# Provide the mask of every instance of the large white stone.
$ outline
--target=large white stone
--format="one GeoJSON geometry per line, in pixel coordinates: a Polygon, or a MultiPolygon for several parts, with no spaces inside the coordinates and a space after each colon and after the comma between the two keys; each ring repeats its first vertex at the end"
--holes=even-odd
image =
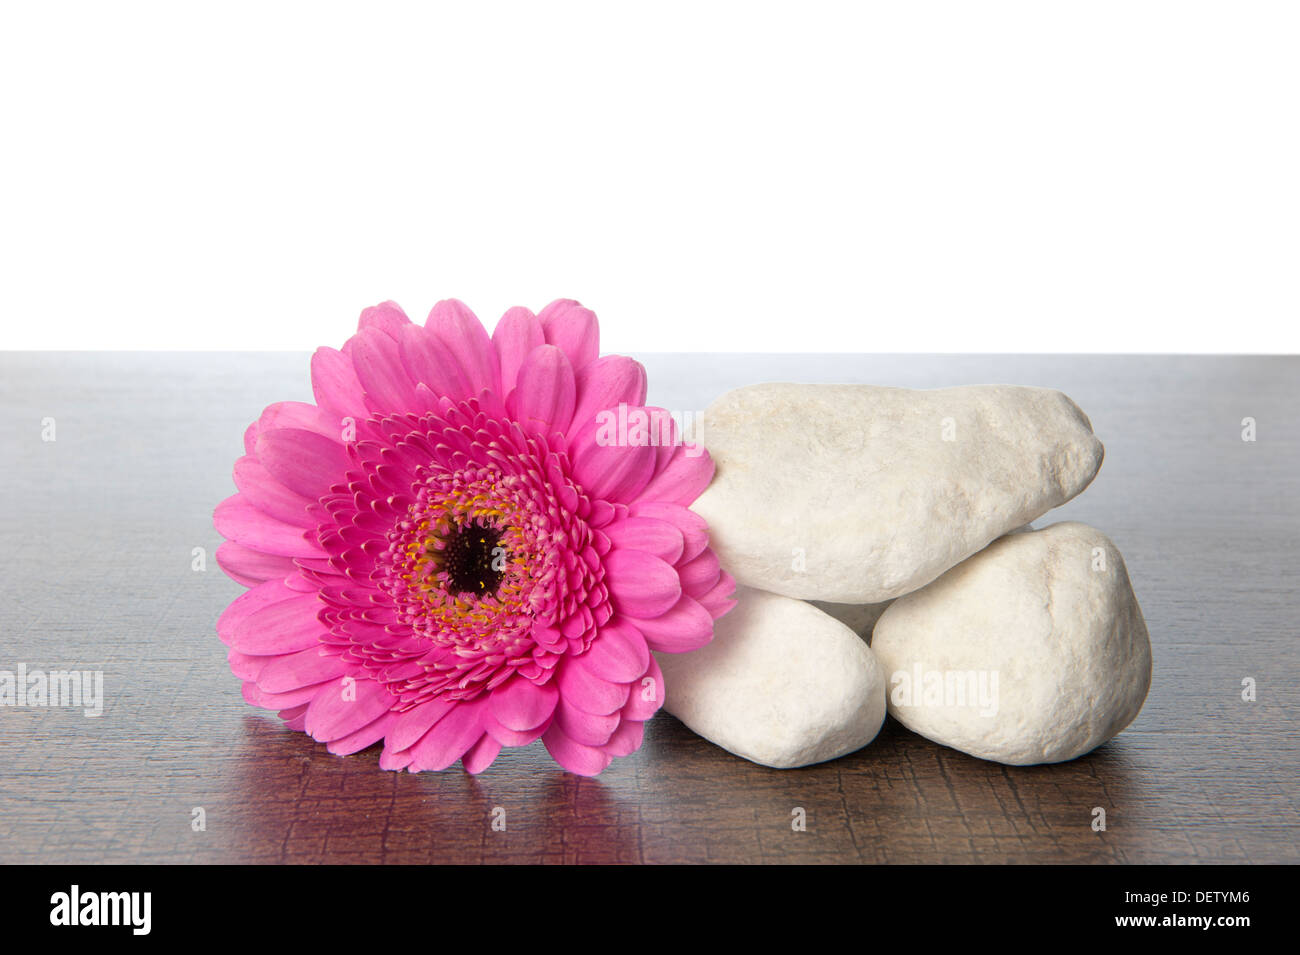
{"type": "Polygon", "coordinates": [[[1002,538],[920,590],[893,602],[875,626],[871,647],[887,676],[890,713],[908,728],[935,741],[981,758],[1017,765],[1058,762],[1079,757],[1114,737],[1137,716],[1150,684],[1152,657],[1148,632],[1120,553],[1103,533],[1081,523],[1067,522],[1002,538]]]}
{"type": "MultiPolygon", "coordinates": [[[[809,602],[816,607],[852,629],[863,639],[870,643],[875,625],[893,601],[869,604],[845,604],[814,600],[809,602]]],[[[1027,524],[1008,532],[1013,534],[1027,532],[1033,529],[1032,525],[1027,524]]]]}
{"type": "Polygon", "coordinates": [[[713,640],[701,649],[681,654],[656,653],[665,681],[665,709],[697,733],[732,753],[761,764],[779,768],[792,768],[826,761],[860,749],[877,736],[886,712],[884,676],[870,648],[852,630],[808,603],[740,586],[737,605],[716,623],[713,640]]]}
{"type": "Polygon", "coordinates": [[[798,598],[853,604],[879,603],[915,590],[997,538],[1074,497],[1088,485],[1099,469],[1104,451],[1084,413],[1063,393],[1047,389],[1011,386],[972,386],[931,391],[859,385],[759,384],[727,392],[704,412],[700,436],[716,463],[716,477],[692,507],[709,522],[710,544],[739,583],[798,598]]]}

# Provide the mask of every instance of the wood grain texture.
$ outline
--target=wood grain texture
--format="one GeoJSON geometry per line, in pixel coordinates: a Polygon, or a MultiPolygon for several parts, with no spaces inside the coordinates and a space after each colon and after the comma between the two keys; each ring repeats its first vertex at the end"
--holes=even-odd
{"type": "Polygon", "coordinates": [[[98,719],[68,709],[0,707],[0,861],[7,862],[1034,862],[1300,862],[1300,744],[1296,591],[1300,557],[1300,360],[1290,358],[646,355],[655,405],[693,412],[730,387],[758,380],[855,381],[923,387],[1003,381],[1061,388],[1087,411],[1108,452],[1099,478],[1082,497],[1046,518],[1083,520],[1110,534],[1125,558],[1151,631],[1156,659],[1152,691],[1138,720],[1112,743],[1067,765],[1015,768],[979,761],[919,738],[890,721],[872,746],[838,761],[797,771],[769,770],[732,757],[663,714],[649,725],[644,748],[592,781],[557,770],[540,745],[505,754],[479,778],[452,771],[414,776],[379,771],[376,750],[342,758],[243,703],[212,627],[217,615],[240,590],[216,568],[212,507],[228,493],[244,427],[268,402],[310,398],[306,356],[282,354],[0,354],[0,562],[6,599],[0,603],[0,667],[103,670],[107,705],[98,719]],[[1258,680],[1258,701],[1240,700],[1242,678],[1258,680]],[[1258,441],[1241,441],[1241,419],[1257,419],[1258,441]],[[207,570],[190,570],[194,547],[207,549],[207,570]],[[1107,811],[1107,831],[1090,829],[1094,806],[1107,811]],[[791,831],[791,812],[806,810],[807,832],[791,831]],[[190,828],[194,806],[206,810],[206,832],[190,828]],[[42,418],[56,421],[56,441],[42,441],[42,418]],[[506,831],[490,828],[495,807],[505,810],[506,831]]]}

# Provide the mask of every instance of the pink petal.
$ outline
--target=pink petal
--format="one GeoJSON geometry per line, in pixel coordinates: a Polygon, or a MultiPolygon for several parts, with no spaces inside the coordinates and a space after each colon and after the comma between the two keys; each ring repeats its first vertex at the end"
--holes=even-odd
{"type": "Polygon", "coordinates": [[[625,620],[615,619],[604,625],[585,654],[573,659],[582,659],[582,667],[597,677],[617,683],[628,683],[639,678],[646,672],[651,658],[644,638],[637,629],[625,620]]]}
{"type": "Polygon", "coordinates": [[[545,344],[545,338],[540,323],[530,310],[520,307],[515,307],[508,310],[499,321],[492,335],[493,345],[499,357],[502,392],[507,395],[516,387],[518,372],[525,359],[536,347],[545,344]]]}
{"type": "Polygon", "coordinates": [[[246,500],[260,511],[282,522],[307,529],[315,527],[317,522],[307,513],[307,509],[314,501],[287,487],[273,476],[254,455],[245,455],[237,460],[234,469],[235,484],[246,500]]]}
{"type": "Polygon", "coordinates": [[[323,605],[315,594],[304,594],[271,604],[250,614],[242,620],[233,632],[231,645],[242,653],[254,655],[276,655],[295,652],[318,646],[326,629],[316,616],[323,605]]]}
{"type": "Polygon", "coordinates": [[[644,501],[657,500],[689,506],[708,485],[714,473],[714,464],[708,452],[700,448],[698,454],[686,446],[678,445],[671,448],[665,464],[640,492],[639,499],[644,501]]]}
{"type": "Polygon", "coordinates": [[[557,300],[544,308],[538,315],[547,343],[557,345],[566,353],[576,373],[599,356],[599,330],[595,313],[572,300],[557,300]]]}
{"type": "Polygon", "coordinates": [[[688,561],[701,554],[708,545],[707,522],[699,515],[681,505],[662,501],[641,500],[632,504],[629,513],[633,517],[645,517],[671,522],[683,535],[685,545],[678,561],[688,561]]]}
{"type": "Polygon", "coordinates": [[[309,704],[300,704],[300,705],[279,711],[277,715],[283,720],[286,727],[296,732],[300,732],[304,730],[305,714],[309,704]]]}
{"type": "Polygon", "coordinates": [[[641,747],[644,735],[644,721],[638,721],[623,719],[606,744],[601,748],[607,754],[616,757],[621,757],[629,755],[641,747]]]}
{"type": "Polygon", "coordinates": [[[607,743],[620,722],[622,717],[618,714],[602,715],[588,713],[562,700],[557,708],[555,725],[569,738],[586,746],[600,747],[607,743]]]}
{"type": "Polygon", "coordinates": [[[359,380],[367,397],[367,405],[370,409],[383,412],[398,412],[406,410],[415,400],[414,385],[402,361],[397,340],[374,327],[362,329],[352,340],[351,357],[359,380]]]}
{"type": "Polygon", "coordinates": [[[220,556],[218,556],[218,563],[229,578],[244,587],[252,587],[258,584],[265,582],[271,578],[267,576],[246,576],[238,572],[227,567],[221,561],[220,556]]]}
{"type": "Polygon", "coordinates": [[[736,601],[734,597],[736,587],[734,579],[724,571],[720,576],[718,583],[708,593],[694,598],[716,619],[722,616],[735,606],[736,601]]]}
{"type": "Polygon", "coordinates": [[[268,473],[285,487],[303,497],[315,501],[327,493],[331,485],[341,482],[351,463],[348,454],[341,444],[314,432],[298,429],[277,429],[260,433],[256,443],[256,454],[268,473]]]}
{"type": "Polygon", "coordinates": [[[381,304],[364,309],[361,314],[358,324],[358,330],[373,328],[395,339],[403,326],[409,324],[410,320],[402,309],[394,301],[386,301],[381,304]]]}
{"type": "Polygon", "coordinates": [[[370,747],[384,738],[396,717],[392,712],[385,712],[383,715],[366,726],[348,735],[329,742],[326,747],[330,753],[337,755],[350,755],[370,747]]]}
{"type": "Polygon", "coordinates": [[[520,732],[533,729],[541,725],[551,716],[559,697],[559,692],[553,682],[539,686],[519,676],[515,676],[493,691],[488,700],[490,710],[494,718],[506,728],[520,732]]]}
{"type": "Polygon", "coordinates": [[[367,413],[363,390],[350,358],[339,351],[326,347],[316,349],[311,361],[311,373],[313,393],[317,404],[339,422],[345,417],[361,417],[367,413]]]}
{"type": "Polygon", "coordinates": [[[345,677],[326,683],[312,700],[307,713],[306,731],[319,742],[330,742],[347,736],[367,726],[391,708],[396,699],[384,686],[370,679],[355,679],[345,677]]]}
{"type": "Polygon", "coordinates": [[[465,771],[471,775],[477,775],[487,768],[495,759],[503,746],[489,735],[485,734],[462,756],[462,764],[465,771]]]}
{"type": "Polygon", "coordinates": [[[218,564],[228,576],[247,587],[255,587],[264,582],[280,581],[299,572],[290,557],[270,555],[227,541],[219,546],[215,556],[218,564]]]}
{"type": "Polygon", "coordinates": [[[267,664],[280,658],[276,657],[246,655],[232,649],[228,651],[227,658],[232,674],[243,681],[251,681],[256,682],[258,677],[267,664]]]}
{"type": "Polygon", "coordinates": [[[251,614],[270,605],[298,596],[296,592],[291,590],[280,580],[268,580],[236,598],[219,617],[216,626],[217,632],[222,641],[228,645],[232,642],[233,633],[239,624],[251,614]]]}
{"type": "Polygon", "coordinates": [[[296,594],[318,593],[323,581],[332,580],[336,583],[341,583],[344,578],[332,570],[325,558],[314,557],[312,558],[295,558],[293,561],[297,570],[295,574],[286,577],[283,582],[288,589],[296,594]],[[313,573],[313,579],[309,580],[303,575],[307,572],[313,573]]]}
{"type": "Polygon", "coordinates": [[[675,653],[694,650],[708,643],[712,639],[714,618],[703,606],[684,593],[677,604],[668,612],[655,618],[635,621],[651,650],[675,653]]]}
{"type": "Polygon", "coordinates": [[[413,758],[412,749],[394,750],[387,742],[379,758],[379,768],[388,771],[396,771],[408,768],[413,758]]]}
{"type": "MultiPolygon", "coordinates": [[[[415,391],[415,401],[410,408],[410,412],[419,415],[441,411],[440,401],[448,396],[441,395],[432,390],[426,382],[421,381],[416,384],[415,391]]],[[[496,417],[504,416],[494,409],[489,413],[496,417]]]]}
{"type": "Polygon", "coordinates": [[[421,740],[411,747],[412,757],[411,768],[415,771],[444,769],[462,757],[484,734],[479,718],[483,700],[458,703],[455,708],[435,724],[421,740]]]}
{"type": "Polygon", "coordinates": [[[623,356],[611,355],[598,358],[588,364],[576,373],[577,401],[572,418],[574,424],[583,424],[603,410],[616,409],[621,403],[631,407],[643,406],[646,395],[647,380],[645,369],[639,362],[623,356]]]}
{"type": "Polygon", "coordinates": [[[387,746],[394,751],[404,750],[413,745],[440,719],[452,710],[456,704],[451,701],[439,699],[423,703],[399,714],[387,739],[387,746]]]}
{"type": "Polygon", "coordinates": [[[323,684],[313,687],[307,687],[281,694],[272,694],[261,690],[252,682],[242,683],[241,691],[244,698],[250,705],[267,709],[280,710],[310,703],[327,684],[323,684]]]}
{"type": "Polygon", "coordinates": [[[662,673],[656,660],[652,655],[646,672],[632,687],[628,701],[621,712],[624,719],[643,721],[649,719],[662,705],[664,694],[664,681],[662,673]]]}
{"type": "Polygon", "coordinates": [[[601,445],[593,428],[585,428],[575,437],[571,449],[574,476],[591,497],[616,502],[630,502],[638,496],[653,477],[657,450],[652,446],[623,446],[616,444],[601,445]]]}
{"type": "Polygon", "coordinates": [[[410,325],[403,328],[399,338],[399,352],[404,367],[411,380],[424,385],[434,396],[451,398],[456,401],[472,396],[473,392],[470,380],[466,372],[460,366],[455,357],[429,329],[416,325],[410,325]]]}
{"type": "Polygon", "coordinates": [[[580,744],[571,739],[553,724],[542,738],[545,746],[552,757],[561,767],[574,774],[585,776],[596,776],[606,768],[612,760],[611,756],[598,749],[580,744]]]}
{"type": "Polygon", "coordinates": [[[493,715],[490,706],[485,706],[481,712],[481,720],[484,730],[503,746],[518,747],[526,746],[540,738],[549,727],[551,719],[544,721],[540,726],[521,731],[512,730],[501,724],[493,715]]]}
{"type": "Polygon", "coordinates": [[[683,591],[693,596],[705,594],[715,586],[722,574],[718,558],[712,550],[707,549],[692,561],[676,564],[683,591]]]}
{"type": "Polygon", "coordinates": [[[544,435],[557,431],[564,432],[572,418],[575,399],[575,387],[573,371],[563,352],[554,345],[541,345],[529,354],[519,370],[517,387],[508,397],[507,409],[511,417],[525,427],[544,435]]]}
{"type": "MultiPolygon", "coordinates": [[[[568,703],[587,712],[602,715],[612,714],[621,709],[626,703],[629,691],[629,683],[610,681],[598,675],[588,665],[591,654],[589,652],[580,656],[570,657],[561,663],[556,679],[561,694],[568,703]]],[[[645,665],[639,669],[644,673],[645,665]]]]}
{"type": "Polygon", "coordinates": [[[681,595],[681,586],[676,570],[664,561],[644,552],[632,550],[613,550],[604,559],[606,581],[615,609],[635,618],[651,618],[667,612],[677,603],[681,595]]]}
{"type": "Polygon", "coordinates": [[[671,523],[647,517],[633,517],[613,522],[604,528],[604,532],[616,548],[644,551],[670,564],[676,564],[684,549],[684,537],[680,530],[671,523]]]}
{"type": "Polygon", "coordinates": [[[311,431],[335,441],[340,441],[342,428],[332,415],[313,404],[294,401],[276,402],[264,409],[257,423],[258,434],[277,429],[290,428],[311,431]]]}
{"type": "Polygon", "coordinates": [[[318,556],[321,552],[317,542],[302,528],[287,524],[270,517],[251,505],[241,494],[236,494],[220,503],[214,511],[214,526],[222,536],[253,550],[278,556],[299,557],[318,556]]]}
{"type": "Polygon", "coordinates": [[[342,676],[348,669],[348,665],[338,655],[323,655],[318,645],[304,650],[285,654],[271,659],[261,670],[256,681],[260,689],[272,693],[282,693],[317,684],[342,676]]]}
{"type": "Polygon", "coordinates": [[[462,303],[453,298],[436,303],[425,324],[452,354],[465,372],[474,395],[485,389],[500,393],[500,363],[487,332],[472,311],[462,303]]]}

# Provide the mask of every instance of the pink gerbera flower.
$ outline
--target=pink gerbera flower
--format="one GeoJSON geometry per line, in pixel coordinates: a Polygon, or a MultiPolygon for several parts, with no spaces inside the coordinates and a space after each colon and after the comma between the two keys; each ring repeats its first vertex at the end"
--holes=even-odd
{"type": "Polygon", "coordinates": [[[216,627],[249,704],[276,710],[291,728],[305,731],[337,754],[353,753],[382,740],[381,768],[440,771],[459,759],[471,774],[488,767],[503,746],[522,746],[541,738],[554,759],[568,771],[591,776],[640,746],[645,722],[663,701],[663,677],[650,651],[686,652],[710,641],[714,619],[729,610],[734,584],[709,548],[705,522],[687,508],[712,478],[713,464],[701,448],[681,444],[665,412],[653,416],[666,433],[609,428],[612,410],[645,421],[646,377],[641,364],[621,356],[598,357],[597,317],[574,301],[555,301],[538,315],[519,307],[505,313],[491,338],[467,306],[450,299],[435,306],[424,326],[413,324],[393,302],[367,309],[343,350],[319,348],[310,363],[315,402],[272,404],[245,433],[245,454],[233,468],[238,492],[217,506],[214,525],[226,539],[216,556],[225,573],[249,589],[225,610],[216,627]]]}

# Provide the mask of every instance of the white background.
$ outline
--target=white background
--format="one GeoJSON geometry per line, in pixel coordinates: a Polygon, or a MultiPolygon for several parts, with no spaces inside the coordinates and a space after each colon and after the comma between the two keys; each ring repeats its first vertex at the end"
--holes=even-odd
{"type": "Polygon", "coordinates": [[[393,4],[226,3],[4,3],[0,17],[0,343],[5,348],[295,349],[342,343],[362,306],[393,297],[420,319],[439,297],[461,297],[491,324],[504,307],[576,296],[601,314],[605,350],[1300,352],[1300,4],[1251,2],[675,3],[393,4]]]}

